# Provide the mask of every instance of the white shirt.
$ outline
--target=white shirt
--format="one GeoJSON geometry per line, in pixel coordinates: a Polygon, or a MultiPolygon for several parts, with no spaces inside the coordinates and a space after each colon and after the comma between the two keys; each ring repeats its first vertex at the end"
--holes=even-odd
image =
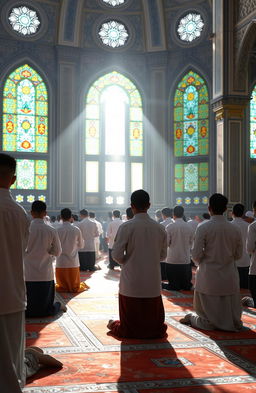
{"type": "Polygon", "coordinates": [[[56,268],[68,268],[79,267],[78,249],[81,249],[84,245],[84,240],[81,232],[79,228],[72,225],[69,221],[64,221],[61,227],[57,229],[58,234],[61,244],[62,251],[61,255],[57,258],[56,263],[56,268]]]}
{"type": "Polygon", "coordinates": [[[250,257],[246,250],[246,243],[248,230],[249,224],[241,218],[239,217],[235,217],[232,221],[231,223],[235,225],[240,229],[242,237],[243,243],[243,253],[241,258],[237,260],[236,259],[236,263],[237,267],[248,267],[250,264],[250,257]]]}
{"type": "Polygon", "coordinates": [[[119,218],[114,218],[113,221],[110,222],[107,229],[108,246],[109,249],[112,249],[113,247],[114,242],[118,229],[123,223],[123,221],[119,218]]]}
{"type": "Polygon", "coordinates": [[[190,264],[190,252],[192,245],[194,233],[193,229],[181,218],[176,218],[173,222],[166,227],[167,237],[167,244],[168,248],[167,255],[167,263],[172,264],[190,264]]]}
{"type": "Polygon", "coordinates": [[[32,220],[29,231],[29,237],[27,249],[26,248],[24,263],[25,261],[25,281],[50,281],[54,280],[53,262],[55,258],[53,257],[58,257],[61,253],[61,246],[59,238],[56,230],[49,225],[44,223],[43,219],[37,218],[32,220]]]}
{"type": "Polygon", "coordinates": [[[161,284],[160,261],[166,257],[166,249],[167,249],[165,228],[149,217],[148,213],[140,213],[135,215],[133,219],[129,220],[121,225],[118,230],[112,251],[112,256],[118,263],[122,265],[119,289],[120,294],[131,297],[142,297],[146,298],[157,297],[161,294],[161,284]]]}
{"type": "Polygon", "coordinates": [[[248,228],[248,234],[247,241],[246,245],[247,251],[250,255],[250,265],[249,274],[252,275],[256,275],[256,221],[252,223],[251,223],[248,228]]]}
{"type": "Polygon", "coordinates": [[[194,219],[189,219],[191,220],[187,221],[187,223],[192,229],[195,235],[195,233],[196,229],[199,223],[194,219]]]}
{"type": "Polygon", "coordinates": [[[222,215],[213,215],[210,220],[200,223],[197,228],[195,236],[194,245],[192,251],[192,257],[194,261],[198,266],[196,273],[196,280],[195,287],[196,291],[206,294],[220,296],[225,296],[234,294],[240,292],[239,283],[239,276],[235,261],[241,258],[243,250],[242,238],[240,230],[236,226],[230,222],[222,215]]]}
{"type": "Polygon", "coordinates": [[[85,218],[80,222],[76,223],[76,226],[81,230],[83,239],[84,239],[84,245],[85,246],[80,249],[81,252],[95,252],[95,238],[99,236],[99,234],[96,223],[89,219],[89,218],[85,218]]]}
{"type": "Polygon", "coordinates": [[[1,252],[0,275],[0,315],[19,312],[25,310],[26,304],[26,300],[23,263],[24,252],[27,244],[29,224],[30,224],[29,220],[24,209],[12,199],[10,191],[7,189],[0,188],[0,246],[1,252]]]}
{"type": "Polygon", "coordinates": [[[159,224],[163,225],[166,229],[167,225],[169,225],[171,223],[175,222],[174,221],[172,217],[167,217],[167,218],[159,224]]]}

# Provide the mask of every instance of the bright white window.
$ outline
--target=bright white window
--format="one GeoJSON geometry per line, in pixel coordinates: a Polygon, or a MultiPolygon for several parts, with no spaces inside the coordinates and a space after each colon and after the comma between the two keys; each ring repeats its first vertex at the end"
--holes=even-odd
{"type": "Polygon", "coordinates": [[[125,163],[123,162],[106,162],[105,165],[105,191],[108,192],[124,192],[125,190],[125,163]]]}

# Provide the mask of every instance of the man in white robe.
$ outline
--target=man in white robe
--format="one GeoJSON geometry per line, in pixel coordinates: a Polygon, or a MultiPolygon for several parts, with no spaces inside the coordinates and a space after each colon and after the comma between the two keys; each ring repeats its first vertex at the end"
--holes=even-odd
{"type": "MultiPolygon", "coordinates": [[[[161,223],[165,228],[171,223],[173,222],[172,213],[173,213],[171,208],[166,207],[161,210],[161,212],[163,221],[161,223]]],[[[167,280],[166,267],[166,260],[162,261],[161,262],[161,276],[162,280],[167,280]]]]}
{"type": "Polygon", "coordinates": [[[96,260],[95,243],[95,238],[99,236],[98,229],[96,223],[90,220],[88,211],[85,209],[80,210],[80,214],[82,221],[75,224],[81,231],[84,241],[84,246],[80,249],[79,254],[80,270],[84,271],[88,270],[93,271],[100,269],[95,265],[96,260]]]}
{"type": "Polygon", "coordinates": [[[118,229],[123,223],[123,222],[120,217],[121,215],[120,211],[118,210],[114,210],[112,214],[113,214],[113,219],[109,224],[107,230],[107,237],[109,252],[109,263],[108,268],[112,270],[113,270],[115,266],[119,266],[119,264],[114,261],[112,257],[112,250],[114,242],[118,229]]]}
{"type": "Polygon", "coordinates": [[[14,158],[6,154],[0,154],[0,244],[1,252],[0,275],[0,296],[1,300],[0,305],[0,391],[3,393],[22,393],[21,388],[25,382],[24,354],[25,338],[25,314],[26,300],[24,276],[23,259],[28,237],[29,224],[29,220],[24,209],[12,199],[9,189],[16,179],[15,173],[16,167],[16,162],[14,158]]]}
{"type": "Polygon", "coordinates": [[[242,311],[241,306],[239,282],[239,276],[235,261],[241,258],[243,249],[242,238],[240,230],[226,219],[223,215],[227,208],[228,199],[221,194],[213,194],[209,200],[209,211],[211,219],[198,225],[195,236],[194,245],[192,252],[192,257],[197,267],[194,297],[194,308],[197,315],[188,314],[179,321],[182,323],[187,324],[200,329],[209,330],[218,329],[228,331],[238,331],[242,329],[241,313],[242,311]]]}

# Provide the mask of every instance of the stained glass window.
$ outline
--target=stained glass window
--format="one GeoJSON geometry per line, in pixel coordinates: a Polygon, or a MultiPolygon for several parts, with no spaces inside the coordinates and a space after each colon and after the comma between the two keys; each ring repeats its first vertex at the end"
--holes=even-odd
{"type": "Polygon", "coordinates": [[[125,3],[126,0],[103,0],[103,2],[108,4],[114,7],[116,6],[123,5],[121,4],[125,3]]]}
{"type": "Polygon", "coordinates": [[[189,192],[208,191],[208,180],[209,176],[208,169],[208,165],[207,161],[202,163],[175,164],[175,192],[189,192]]]}
{"type": "Polygon", "coordinates": [[[202,31],[204,26],[204,23],[200,14],[196,13],[190,13],[180,19],[179,24],[177,30],[179,36],[182,41],[184,41],[191,42],[199,37],[200,37],[202,31]]]}
{"type": "Polygon", "coordinates": [[[17,166],[16,171],[17,179],[12,188],[15,189],[20,189],[27,190],[31,189],[40,190],[47,190],[47,160],[37,160],[21,159],[17,159],[17,166]]]}
{"type": "Polygon", "coordinates": [[[39,74],[28,65],[26,63],[10,74],[4,86],[3,99],[3,151],[29,152],[46,153],[47,149],[48,123],[48,96],[45,84],[39,74]]]}
{"type": "Polygon", "coordinates": [[[208,90],[202,77],[191,71],[183,77],[176,90],[174,101],[174,152],[176,157],[188,157],[208,154],[209,135],[209,122],[208,118],[209,114],[209,105],[208,90]]]}
{"type": "Polygon", "coordinates": [[[114,20],[103,23],[99,31],[99,35],[101,40],[102,40],[103,44],[112,48],[116,48],[122,46],[126,43],[127,40],[129,35],[126,27],[122,24],[116,21],[115,22],[114,20]]]}
{"type": "Polygon", "coordinates": [[[252,92],[252,98],[250,104],[250,157],[252,158],[256,158],[256,86],[255,86],[252,92]]]}
{"type": "Polygon", "coordinates": [[[36,33],[39,27],[40,23],[40,21],[36,12],[28,7],[23,5],[23,6],[13,8],[10,13],[9,18],[9,22],[13,30],[18,33],[25,36],[30,35],[36,33]]]}
{"type": "Polygon", "coordinates": [[[86,100],[85,152],[86,156],[86,178],[85,180],[86,192],[97,192],[106,193],[102,203],[111,204],[116,203],[120,205],[122,200],[124,204],[126,196],[130,191],[138,186],[143,187],[143,115],[141,95],[133,82],[123,75],[115,71],[101,77],[93,83],[88,92],[86,100]],[[98,187],[97,191],[96,183],[98,187]]]}

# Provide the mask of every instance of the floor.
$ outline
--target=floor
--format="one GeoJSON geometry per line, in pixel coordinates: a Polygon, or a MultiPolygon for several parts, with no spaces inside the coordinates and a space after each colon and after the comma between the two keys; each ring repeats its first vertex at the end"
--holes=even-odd
{"type": "Polygon", "coordinates": [[[107,268],[107,261],[103,258],[99,264],[102,269],[93,273],[80,274],[90,287],[89,290],[78,295],[68,294],[57,295],[68,307],[68,312],[53,318],[27,320],[27,345],[37,345],[63,362],[64,366],[61,370],[43,369],[28,381],[24,392],[37,393],[87,393],[106,392],[139,393],[233,393],[256,392],[256,312],[252,309],[244,309],[243,318],[244,325],[250,329],[237,333],[231,333],[218,331],[204,332],[179,324],[179,318],[192,310],[193,292],[176,292],[162,291],[168,327],[168,338],[160,340],[126,340],[120,341],[107,334],[106,325],[109,319],[118,318],[118,287],[120,268],[110,272],[107,268]]]}

